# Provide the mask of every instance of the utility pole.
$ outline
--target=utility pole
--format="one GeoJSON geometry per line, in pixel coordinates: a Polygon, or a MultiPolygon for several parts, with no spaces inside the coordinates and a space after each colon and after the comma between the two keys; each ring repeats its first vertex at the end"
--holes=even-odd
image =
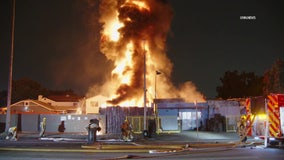
{"type": "Polygon", "coordinates": [[[147,132],[146,125],[146,115],[147,111],[146,100],[147,100],[146,95],[147,97],[146,92],[147,92],[146,85],[146,55],[145,44],[145,40],[143,40],[143,48],[144,64],[144,128],[143,135],[145,131],[146,132],[147,132]]]}
{"type": "Polygon", "coordinates": [[[14,39],[15,21],[15,8],[16,0],[13,0],[12,3],[12,23],[11,40],[11,48],[10,59],[9,74],[8,87],[7,100],[7,104],[6,121],[6,125],[5,130],[8,131],[10,127],[11,123],[11,111],[10,107],[11,103],[12,88],[13,66],[14,48],[14,39]]]}

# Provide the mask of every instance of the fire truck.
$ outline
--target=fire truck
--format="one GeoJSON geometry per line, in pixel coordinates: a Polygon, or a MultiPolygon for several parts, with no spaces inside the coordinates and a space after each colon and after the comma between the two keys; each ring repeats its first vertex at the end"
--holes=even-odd
{"type": "Polygon", "coordinates": [[[270,145],[277,145],[275,144],[283,145],[284,139],[284,94],[270,94],[265,97],[257,97],[247,98],[245,102],[245,116],[247,124],[247,136],[251,136],[260,138],[265,139],[266,125],[268,122],[268,132],[267,130],[268,143],[270,143],[270,145]]]}

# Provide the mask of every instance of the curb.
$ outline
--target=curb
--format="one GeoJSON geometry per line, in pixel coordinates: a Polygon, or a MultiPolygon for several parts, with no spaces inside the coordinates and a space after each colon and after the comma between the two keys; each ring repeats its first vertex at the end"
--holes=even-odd
{"type": "MultiPolygon", "coordinates": [[[[185,148],[190,147],[187,149],[199,149],[203,148],[206,149],[213,148],[211,149],[223,147],[224,148],[232,148],[236,147],[236,143],[218,143],[214,144],[210,143],[204,144],[188,144],[190,145],[184,144],[180,144],[164,145],[166,144],[160,145],[144,145],[146,144],[141,145],[137,144],[138,145],[122,145],[116,144],[118,145],[108,144],[101,144],[97,143],[99,144],[87,145],[81,145],[81,148],[77,149],[63,148],[27,148],[5,147],[0,147],[0,151],[21,151],[42,152],[66,152],[64,153],[71,152],[92,153],[125,153],[126,151],[130,153],[149,153],[150,151],[154,151],[158,153],[161,151],[165,152],[180,151],[185,149],[186,150],[185,148]]],[[[260,145],[260,143],[253,143],[256,145],[260,145]]]]}
{"type": "Polygon", "coordinates": [[[110,150],[141,150],[158,149],[180,149],[184,147],[186,145],[106,145],[97,144],[93,145],[82,145],[81,148],[84,149],[93,149],[110,150]]]}
{"type": "Polygon", "coordinates": [[[190,144],[192,143],[176,144],[155,144],[157,145],[149,144],[131,144],[133,145],[127,144],[122,145],[120,144],[105,144],[95,143],[97,144],[87,145],[81,145],[81,148],[84,149],[91,149],[110,150],[148,150],[157,149],[161,150],[166,149],[182,149],[186,147],[197,148],[205,148],[224,147],[233,147],[237,144],[235,143],[198,143],[190,144]]]}
{"type": "MultiPolygon", "coordinates": [[[[125,153],[125,150],[118,149],[106,150],[100,150],[82,149],[49,149],[51,148],[47,149],[29,148],[0,148],[0,151],[23,151],[40,152],[73,152],[90,153],[117,153],[121,152],[125,153]]],[[[138,150],[128,150],[128,152],[139,153],[149,153],[149,150],[147,149],[140,149],[138,150]]]]}

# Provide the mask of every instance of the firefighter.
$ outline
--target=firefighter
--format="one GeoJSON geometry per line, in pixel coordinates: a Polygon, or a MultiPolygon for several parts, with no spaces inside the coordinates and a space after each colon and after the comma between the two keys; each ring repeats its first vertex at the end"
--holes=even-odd
{"type": "Polygon", "coordinates": [[[125,141],[131,141],[133,140],[133,136],[131,132],[132,132],[132,128],[130,124],[127,119],[122,123],[121,127],[122,137],[122,139],[125,141]]]}
{"type": "Polygon", "coordinates": [[[10,127],[8,131],[8,135],[6,137],[7,141],[9,139],[15,141],[17,141],[18,137],[17,136],[17,128],[15,125],[14,127],[10,127]],[[11,135],[11,139],[10,137],[11,135]]]}
{"type": "Polygon", "coordinates": [[[46,136],[45,135],[46,125],[46,119],[45,116],[42,120],[42,122],[40,122],[40,132],[39,136],[42,137],[46,136]]]}
{"type": "Polygon", "coordinates": [[[128,136],[129,124],[127,120],[126,120],[122,123],[121,128],[122,136],[125,137],[127,137],[128,136]]]}
{"type": "Polygon", "coordinates": [[[99,125],[99,120],[97,119],[91,119],[90,122],[86,128],[88,132],[88,143],[94,143],[96,140],[96,135],[97,131],[100,131],[101,129],[99,125]]]}
{"type": "Polygon", "coordinates": [[[58,132],[63,133],[64,132],[66,128],[65,127],[65,122],[63,121],[61,121],[61,123],[58,127],[58,132]]]}
{"type": "Polygon", "coordinates": [[[240,141],[242,144],[246,144],[245,143],[247,140],[246,125],[246,120],[245,116],[242,116],[239,122],[238,123],[238,133],[240,137],[240,141]]]}

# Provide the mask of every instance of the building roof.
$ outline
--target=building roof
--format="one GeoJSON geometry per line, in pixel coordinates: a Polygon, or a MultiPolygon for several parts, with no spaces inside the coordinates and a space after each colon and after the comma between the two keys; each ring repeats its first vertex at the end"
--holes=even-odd
{"type": "Polygon", "coordinates": [[[11,107],[11,114],[60,114],[65,113],[76,112],[76,109],[78,108],[71,106],[53,106],[47,103],[46,103],[36,100],[26,99],[28,100],[23,100],[13,104],[9,107],[11,107]]]}
{"type": "Polygon", "coordinates": [[[78,102],[85,97],[73,95],[51,95],[46,97],[49,99],[57,102],[78,102]]]}
{"type": "Polygon", "coordinates": [[[208,103],[206,102],[197,102],[195,103],[191,102],[186,102],[182,99],[178,98],[171,98],[169,99],[155,99],[155,103],[157,104],[158,109],[189,109],[202,108],[206,108],[208,107],[208,103]]]}

